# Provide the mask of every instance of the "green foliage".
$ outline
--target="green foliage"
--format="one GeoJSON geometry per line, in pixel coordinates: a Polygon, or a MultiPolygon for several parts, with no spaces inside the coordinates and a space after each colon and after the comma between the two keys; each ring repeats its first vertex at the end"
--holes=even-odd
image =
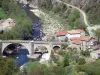
{"type": "Polygon", "coordinates": [[[82,29],[86,31],[86,27],[87,29],[86,25],[82,24],[77,24],[75,27],[75,29],[82,29]]]}
{"type": "Polygon", "coordinates": [[[6,14],[8,19],[9,17],[15,19],[16,23],[16,26],[11,29],[12,30],[7,31],[0,35],[0,39],[6,40],[13,39],[11,40],[15,39],[13,40],[18,39],[23,39],[27,36],[30,36],[32,32],[32,23],[30,19],[29,20],[29,16],[28,18],[27,15],[23,9],[22,9],[18,6],[16,1],[14,0],[2,0],[2,8],[6,14]]]}
{"type": "Polygon", "coordinates": [[[64,62],[63,60],[64,66],[64,67],[69,66],[69,56],[66,54],[64,57],[64,62]]]}
{"type": "Polygon", "coordinates": [[[14,60],[12,58],[6,57],[0,57],[0,75],[14,75],[18,72],[18,68],[14,65],[14,60]]]}
{"type": "Polygon", "coordinates": [[[53,66],[51,72],[51,74],[49,75],[66,75],[66,69],[64,67],[60,66],[53,66]]]}
{"type": "Polygon", "coordinates": [[[63,60],[61,61],[60,59],[56,61],[57,66],[63,66],[64,65],[63,60]]]}
{"type": "Polygon", "coordinates": [[[98,2],[96,2],[94,3],[86,8],[85,8],[87,13],[89,17],[88,17],[91,24],[100,24],[100,16],[99,18],[100,14],[99,12],[100,10],[100,3],[98,2]]]}
{"type": "Polygon", "coordinates": [[[63,16],[63,14],[65,11],[66,9],[67,11],[67,6],[65,4],[56,2],[53,6],[52,11],[55,13],[59,13],[59,16],[63,16]]]}
{"type": "Polygon", "coordinates": [[[0,19],[4,19],[6,16],[6,15],[2,8],[0,8],[0,19]]]}
{"type": "Polygon", "coordinates": [[[55,56],[53,51],[51,51],[51,56],[50,54],[51,61],[52,61],[56,62],[57,60],[56,56],[55,56]]]}
{"type": "Polygon", "coordinates": [[[99,28],[95,30],[94,29],[94,33],[97,38],[98,38],[98,42],[100,39],[100,28],[99,28]]]}
{"type": "Polygon", "coordinates": [[[52,8],[52,4],[51,0],[40,0],[42,1],[38,1],[38,4],[40,8],[44,8],[48,9],[48,10],[52,8]]]}
{"type": "Polygon", "coordinates": [[[61,47],[62,49],[67,50],[65,49],[69,46],[66,44],[62,44],[61,47]]]}
{"type": "Polygon", "coordinates": [[[79,25],[80,23],[80,12],[79,14],[78,10],[74,10],[70,15],[68,20],[69,20],[70,29],[72,29],[78,26],[76,25],[79,25]]]}
{"type": "Polygon", "coordinates": [[[89,75],[100,75],[100,70],[99,72],[100,68],[100,60],[95,61],[97,62],[88,63],[83,65],[80,65],[77,67],[79,71],[81,71],[85,72],[89,75]]]}
{"type": "Polygon", "coordinates": [[[2,1],[4,0],[0,0],[0,8],[2,5],[2,1]]]}
{"type": "Polygon", "coordinates": [[[82,65],[86,63],[85,59],[83,58],[80,58],[76,59],[76,62],[80,65],[82,65]]]}
{"type": "Polygon", "coordinates": [[[62,50],[59,50],[58,54],[64,56],[66,52],[62,50]]]}
{"type": "Polygon", "coordinates": [[[61,66],[53,66],[47,67],[46,65],[38,63],[39,62],[30,62],[32,63],[29,62],[27,66],[27,63],[25,67],[29,67],[30,65],[30,68],[25,68],[24,73],[23,71],[23,75],[65,75],[66,71],[66,69],[61,66]]]}
{"type": "Polygon", "coordinates": [[[30,69],[27,73],[27,75],[48,75],[49,74],[49,70],[46,65],[39,64],[37,65],[36,65],[30,69]]]}
{"type": "Polygon", "coordinates": [[[83,51],[82,49],[81,54],[84,56],[90,56],[90,51],[88,50],[83,51]]]}
{"type": "MultiPolygon", "coordinates": [[[[51,6],[51,10],[50,8],[49,11],[55,14],[52,15],[59,16],[60,22],[61,20],[64,24],[64,27],[66,23],[69,24],[71,30],[72,29],[78,27],[76,26],[80,24],[80,12],[79,14],[78,10],[71,11],[71,8],[68,8],[67,5],[66,5],[63,3],[57,2],[54,4],[49,5],[51,6]]],[[[48,10],[45,6],[44,9],[48,10]]],[[[68,27],[67,25],[66,27],[68,27]]],[[[47,0],[47,1],[48,1],[49,0],[47,0]]],[[[45,3],[44,2],[44,4],[45,4],[45,3]]],[[[58,19],[58,18],[57,17],[57,19],[58,19]]]]}
{"type": "Polygon", "coordinates": [[[31,67],[35,67],[38,63],[39,65],[39,62],[33,62],[35,63],[31,62],[28,62],[24,67],[24,69],[28,69],[26,70],[33,68],[31,67]]]}

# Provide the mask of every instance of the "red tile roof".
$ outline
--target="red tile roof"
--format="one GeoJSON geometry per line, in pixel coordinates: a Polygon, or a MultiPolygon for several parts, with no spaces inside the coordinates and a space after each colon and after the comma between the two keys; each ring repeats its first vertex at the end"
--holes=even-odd
{"type": "Polygon", "coordinates": [[[55,35],[60,36],[64,36],[69,32],[67,31],[60,31],[55,33],[57,34],[55,35]]]}
{"type": "Polygon", "coordinates": [[[80,45],[81,41],[80,43],[80,40],[75,40],[71,42],[74,44],[80,45]]]}
{"type": "Polygon", "coordinates": [[[81,36],[81,40],[84,41],[89,41],[91,37],[89,36],[81,36]]]}
{"type": "Polygon", "coordinates": [[[70,39],[71,41],[80,40],[85,41],[89,41],[90,40],[90,36],[81,36],[79,37],[75,37],[70,39]]]}
{"type": "Polygon", "coordinates": [[[77,31],[82,32],[83,32],[85,31],[81,29],[77,29],[77,31]]]}
{"type": "Polygon", "coordinates": [[[70,39],[72,41],[78,40],[81,40],[81,37],[75,37],[70,39]]]}
{"type": "Polygon", "coordinates": [[[73,30],[67,32],[70,34],[75,34],[84,32],[84,30],[78,29],[77,30],[73,30]]]}
{"type": "Polygon", "coordinates": [[[71,40],[73,44],[80,44],[81,40],[88,41],[89,41],[90,37],[88,36],[82,36],[80,37],[76,37],[69,39],[71,40]]]}
{"type": "Polygon", "coordinates": [[[98,41],[94,38],[89,41],[91,42],[96,42],[98,41]]]}

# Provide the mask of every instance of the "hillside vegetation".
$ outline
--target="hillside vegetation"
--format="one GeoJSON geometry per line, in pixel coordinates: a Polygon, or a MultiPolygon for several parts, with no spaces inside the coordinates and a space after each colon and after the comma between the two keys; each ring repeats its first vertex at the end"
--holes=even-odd
{"type": "MultiPolygon", "coordinates": [[[[41,1],[39,1],[39,6],[41,9],[45,9],[48,10],[49,12],[52,12],[54,14],[52,15],[53,17],[60,16],[58,17],[60,19],[60,21],[62,21],[64,25],[64,27],[65,25],[69,25],[69,29],[73,29],[73,28],[82,28],[82,29],[85,29],[85,26],[84,23],[82,23],[80,18],[80,14],[78,10],[72,9],[73,8],[67,7],[65,4],[62,3],[59,3],[59,2],[54,3],[54,4],[51,2],[51,0],[41,0],[41,1]]],[[[68,26],[65,26],[68,27],[68,26]]],[[[68,29],[68,28],[67,29],[68,29]]]]}
{"type": "Polygon", "coordinates": [[[61,0],[68,3],[69,3],[82,9],[85,10],[85,11],[87,14],[89,20],[91,24],[100,24],[100,16],[99,18],[100,14],[100,0],[61,0]]]}
{"type": "Polygon", "coordinates": [[[1,15],[0,13],[0,19],[5,19],[10,18],[15,19],[16,23],[16,26],[10,30],[3,32],[3,34],[0,34],[0,39],[4,40],[8,40],[12,39],[10,40],[17,39],[15,40],[20,39],[25,39],[26,37],[31,35],[32,31],[32,22],[31,21],[23,9],[21,9],[15,0],[0,0],[0,11],[1,15]]]}
{"type": "MultiPolygon", "coordinates": [[[[100,0],[62,0],[60,1],[66,2],[80,8],[84,10],[87,14],[90,24],[100,24],[100,16],[99,18],[100,14],[99,12],[100,10],[100,0]]],[[[66,10],[66,6],[63,4],[55,3],[57,4],[52,4],[51,0],[43,0],[39,1],[39,6],[45,7],[47,9],[56,9],[56,12],[60,13],[60,16],[64,16],[65,19],[65,17],[68,18],[66,17],[70,14],[69,13],[64,11],[69,11],[70,12],[68,8],[66,10]]]]}

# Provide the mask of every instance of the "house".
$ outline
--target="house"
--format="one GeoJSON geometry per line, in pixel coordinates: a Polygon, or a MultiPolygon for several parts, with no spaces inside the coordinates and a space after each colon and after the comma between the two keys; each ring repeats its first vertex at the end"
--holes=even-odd
{"type": "Polygon", "coordinates": [[[77,49],[80,50],[86,50],[88,46],[88,42],[90,38],[89,36],[81,36],[79,37],[75,37],[70,39],[70,44],[74,44],[77,45],[77,49]]]}
{"type": "Polygon", "coordinates": [[[91,38],[89,41],[89,48],[93,50],[95,50],[99,49],[99,43],[98,42],[95,38],[91,38]]]}
{"type": "Polygon", "coordinates": [[[57,33],[56,31],[56,36],[59,41],[64,41],[66,37],[65,35],[69,32],[67,31],[58,31],[57,33]]]}
{"type": "Polygon", "coordinates": [[[85,36],[85,31],[80,29],[76,29],[78,30],[74,30],[68,31],[68,34],[67,32],[66,36],[68,39],[69,40],[73,38],[77,38],[83,36],[85,36]]]}
{"type": "Polygon", "coordinates": [[[70,44],[74,44],[78,46],[76,47],[80,47],[78,49],[86,51],[84,50],[95,50],[99,49],[99,46],[97,40],[94,38],[89,37],[91,36],[81,36],[79,37],[71,38],[70,40],[70,44]]]}
{"type": "Polygon", "coordinates": [[[90,50],[91,51],[99,49],[99,45],[96,39],[94,38],[89,37],[91,36],[82,36],[81,39],[81,45],[80,43],[81,47],[81,50],[90,50]]]}
{"type": "Polygon", "coordinates": [[[92,51],[90,54],[91,58],[98,59],[100,56],[100,50],[95,50],[97,51],[92,51]]]}
{"type": "Polygon", "coordinates": [[[81,50],[85,50],[89,49],[89,41],[91,37],[89,36],[81,36],[81,40],[80,47],[81,45],[81,50]]]}

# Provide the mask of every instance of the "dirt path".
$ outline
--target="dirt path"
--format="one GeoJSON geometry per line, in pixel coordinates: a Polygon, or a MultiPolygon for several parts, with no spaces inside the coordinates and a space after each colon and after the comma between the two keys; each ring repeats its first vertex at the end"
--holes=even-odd
{"type": "Polygon", "coordinates": [[[76,9],[81,13],[82,13],[82,14],[84,18],[84,22],[86,26],[90,26],[89,25],[86,14],[84,11],[79,8],[72,5],[65,2],[59,1],[61,0],[55,0],[61,3],[63,3],[69,7],[69,6],[76,9]]]}

